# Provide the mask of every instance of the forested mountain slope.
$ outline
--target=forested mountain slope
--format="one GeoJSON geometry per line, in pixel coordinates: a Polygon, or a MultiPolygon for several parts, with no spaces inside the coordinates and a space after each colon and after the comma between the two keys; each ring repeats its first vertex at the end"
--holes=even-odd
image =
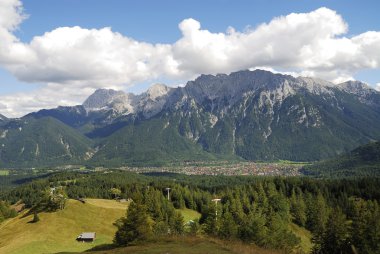
{"type": "Polygon", "coordinates": [[[0,166],[23,167],[34,167],[52,165],[57,165],[71,163],[81,163],[91,158],[93,151],[91,147],[91,140],[82,135],[75,130],[56,119],[50,117],[38,118],[40,119],[26,118],[11,121],[0,128],[0,166]]]}
{"type": "Polygon", "coordinates": [[[380,176],[380,142],[376,141],[359,147],[355,149],[350,152],[332,159],[316,163],[311,166],[306,167],[303,171],[307,174],[319,176],[380,176]]]}

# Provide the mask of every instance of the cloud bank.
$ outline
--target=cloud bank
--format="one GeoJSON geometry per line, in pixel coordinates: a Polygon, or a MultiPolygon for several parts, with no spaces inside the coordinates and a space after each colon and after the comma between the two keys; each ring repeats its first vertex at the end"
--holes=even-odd
{"type": "Polygon", "coordinates": [[[344,81],[351,78],[359,70],[380,68],[380,32],[370,31],[349,38],[344,36],[348,30],[348,26],[341,16],[331,9],[323,8],[307,13],[295,13],[274,18],[269,22],[244,31],[237,31],[229,27],[224,33],[214,33],[202,28],[199,21],[192,19],[185,19],[178,25],[182,35],[174,44],[155,44],[139,41],[116,32],[107,27],[100,29],[89,29],[78,27],[60,27],[39,36],[35,36],[30,42],[22,42],[13,34],[26,17],[20,0],[2,0],[0,4],[0,65],[22,82],[41,84],[41,88],[29,93],[19,93],[0,97],[2,113],[9,116],[19,116],[31,111],[63,105],[71,105],[80,103],[97,88],[109,87],[121,89],[143,82],[153,82],[158,79],[181,80],[191,79],[200,74],[207,73],[224,73],[261,66],[297,73],[301,75],[321,78],[336,82],[344,81]]]}

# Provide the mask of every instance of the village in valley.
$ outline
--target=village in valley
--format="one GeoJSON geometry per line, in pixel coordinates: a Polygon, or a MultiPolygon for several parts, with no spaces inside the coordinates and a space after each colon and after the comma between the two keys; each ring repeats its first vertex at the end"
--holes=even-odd
{"type": "Polygon", "coordinates": [[[49,168],[10,169],[3,170],[0,172],[6,172],[10,177],[7,183],[4,181],[4,185],[10,184],[10,179],[27,178],[25,177],[37,178],[43,175],[63,171],[75,171],[84,173],[97,172],[109,173],[115,171],[124,171],[142,174],[151,173],[169,173],[189,175],[207,175],[214,176],[218,175],[231,176],[301,176],[302,174],[301,170],[307,163],[285,161],[271,162],[235,161],[237,162],[223,161],[188,161],[190,162],[173,163],[165,166],[155,167],[151,166],[135,167],[131,166],[115,167],[95,167],[79,165],[68,165],[49,168]]]}
{"type": "Polygon", "coordinates": [[[218,161],[213,162],[186,162],[178,165],[174,165],[159,167],[123,167],[120,169],[132,172],[141,173],[159,172],[166,173],[174,173],[190,175],[214,175],[237,176],[288,176],[297,176],[301,175],[300,170],[306,163],[289,162],[285,161],[273,162],[274,163],[265,162],[260,162],[244,161],[238,162],[218,161]]]}
{"type": "Polygon", "coordinates": [[[93,173],[98,172],[106,174],[116,171],[124,171],[142,174],[167,174],[199,175],[212,176],[290,176],[303,176],[302,169],[308,163],[292,162],[288,161],[268,162],[236,161],[237,162],[221,161],[191,161],[183,162],[177,164],[173,163],[166,166],[155,167],[151,166],[137,167],[130,166],[118,167],[95,167],[79,165],[68,165],[49,168],[37,168],[15,169],[1,169],[0,173],[6,174],[7,177],[0,178],[0,190],[13,186],[28,182],[34,179],[42,178],[54,173],[65,172],[70,172],[93,173]]]}

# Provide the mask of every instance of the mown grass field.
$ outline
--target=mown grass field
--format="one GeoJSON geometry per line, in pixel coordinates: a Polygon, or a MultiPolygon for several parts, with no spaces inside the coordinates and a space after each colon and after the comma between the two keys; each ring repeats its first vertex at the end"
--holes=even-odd
{"type": "Polygon", "coordinates": [[[184,218],[184,222],[186,223],[190,221],[190,220],[194,220],[193,221],[200,218],[201,216],[201,214],[194,210],[189,209],[185,208],[186,209],[178,209],[178,211],[180,211],[184,218]]]}
{"type": "Polygon", "coordinates": [[[301,241],[300,246],[303,252],[306,253],[310,253],[312,246],[311,238],[312,236],[311,232],[293,223],[291,223],[290,226],[290,228],[295,235],[296,233],[297,237],[299,237],[301,241]]]}
{"type": "Polygon", "coordinates": [[[40,221],[37,223],[29,223],[32,219],[34,215],[30,215],[23,218],[22,215],[6,221],[0,225],[0,253],[15,254],[57,253],[62,252],[81,252],[92,248],[97,245],[113,243],[112,241],[116,228],[113,224],[117,219],[125,215],[125,213],[128,203],[120,203],[110,200],[96,200],[89,200],[84,204],[78,201],[72,200],[68,200],[66,208],[60,211],[52,213],[43,213],[39,214],[40,221]],[[97,237],[94,243],[81,243],[76,241],[76,238],[80,233],[85,231],[96,232],[97,237]]]}
{"type": "Polygon", "coordinates": [[[103,208],[112,209],[121,209],[125,212],[129,204],[129,202],[116,202],[115,200],[97,199],[86,199],[86,203],[91,205],[103,208]]]}
{"type": "Polygon", "coordinates": [[[9,171],[9,170],[0,169],[0,176],[8,176],[10,172],[9,171]]]}

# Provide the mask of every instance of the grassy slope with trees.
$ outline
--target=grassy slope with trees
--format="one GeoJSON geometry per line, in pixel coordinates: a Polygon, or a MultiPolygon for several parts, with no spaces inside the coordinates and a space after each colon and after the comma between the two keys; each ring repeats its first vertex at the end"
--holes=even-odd
{"type": "Polygon", "coordinates": [[[22,214],[15,218],[9,220],[0,225],[0,252],[5,253],[14,254],[51,253],[66,251],[74,252],[83,251],[89,249],[94,246],[81,243],[75,240],[80,233],[88,231],[97,233],[97,238],[94,243],[95,245],[112,243],[113,237],[116,230],[112,223],[125,214],[126,205],[124,205],[124,209],[120,209],[120,204],[115,201],[108,202],[106,207],[97,200],[84,204],[78,201],[73,200],[69,200],[66,205],[65,209],[54,212],[42,212],[38,214],[40,220],[35,223],[30,223],[33,219],[33,214],[22,214]]]}
{"type": "Polygon", "coordinates": [[[174,126],[168,125],[164,119],[153,119],[125,127],[113,134],[101,144],[101,149],[95,155],[89,163],[97,165],[113,165],[117,166],[124,165],[132,165],[136,166],[147,165],[151,165],[156,166],[163,165],[169,162],[191,160],[216,160],[216,156],[203,150],[200,146],[193,143],[180,135],[174,126]]]}
{"type": "Polygon", "coordinates": [[[353,246],[362,253],[374,253],[379,249],[380,211],[379,206],[380,194],[378,178],[335,180],[320,180],[305,178],[291,178],[221,177],[172,175],[168,177],[152,177],[123,172],[114,171],[107,174],[101,173],[64,173],[54,174],[44,179],[37,180],[9,191],[1,193],[0,198],[13,203],[21,199],[30,207],[35,207],[44,202],[44,190],[52,186],[60,186],[69,198],[85,197],[112,199],[117,195],[121,198],[132,198],[135,203],[135,218],[131,219],[127,217],[117,221],[119,235],[114,240],[115,244],[131,246],[154,239],[192,235],[201,235],[207,238],[216,238],[225,241],[240,241],[247,245],[254,244],[267,249],[276,249],[284,251],[301,250],[305,242],[300,240],[299,236],[305,236],[305,228],[311,231],[314,253],[347,253],[353,246]],[[183,227],[183,218],[178,209],[193,209],[201,214],[201,218],[189,227],[183,227]],[[170,203],[166,196],[166,186],[171,188],[170,203]],[[217,208],[212,200],[216,197],[221,198],[217,208]],[[294,230],[294,223],[299,227],[294,230]],[[218,213],[215,217],[216,208],[218,213]]]}
{"type": "MultiPolygon", "coordinates": [[[[152,241],[136,246],[125,248],[117,248],[95,251],[102,248],[100,246],[112,244],[113,238],[117,228],[112,225],[116,220],[124,215],[128,203],[121,203],[113,200],[97,199],[87,199],[85,204],[71,199],[64,210],[52,213],[39,213],[40,222],[34,223],[30,223],[33,219],[33,214],[26,215],[21,213],[18,217],[11,219],[0,225],[0,252],[9,253],[26,253],[30,254],[45,253],[58,253],[68,252],[72,253],[76,252],[80,253],[85,250],[95,249],[91,253],[162,253],[216,253],[226,254],[235,253],[236,250],[243,250],[247,251],[249,247],[236,243],[228,243],[214,239],[203,239],[195,237],[182,237],[168,238],[163,241],[152,241]],[[97,234],[97,239],[91,244],[76,242],[75,237],[83,231],[95,231],[97,234]]],[[[184,216],[185,221],[193,220],[199,217],[200,214],[192,210],[185,209],[180,211],[184,216]]],[[[278,252],[249,246],[250,253],[272,254],[278,252]]]]}

